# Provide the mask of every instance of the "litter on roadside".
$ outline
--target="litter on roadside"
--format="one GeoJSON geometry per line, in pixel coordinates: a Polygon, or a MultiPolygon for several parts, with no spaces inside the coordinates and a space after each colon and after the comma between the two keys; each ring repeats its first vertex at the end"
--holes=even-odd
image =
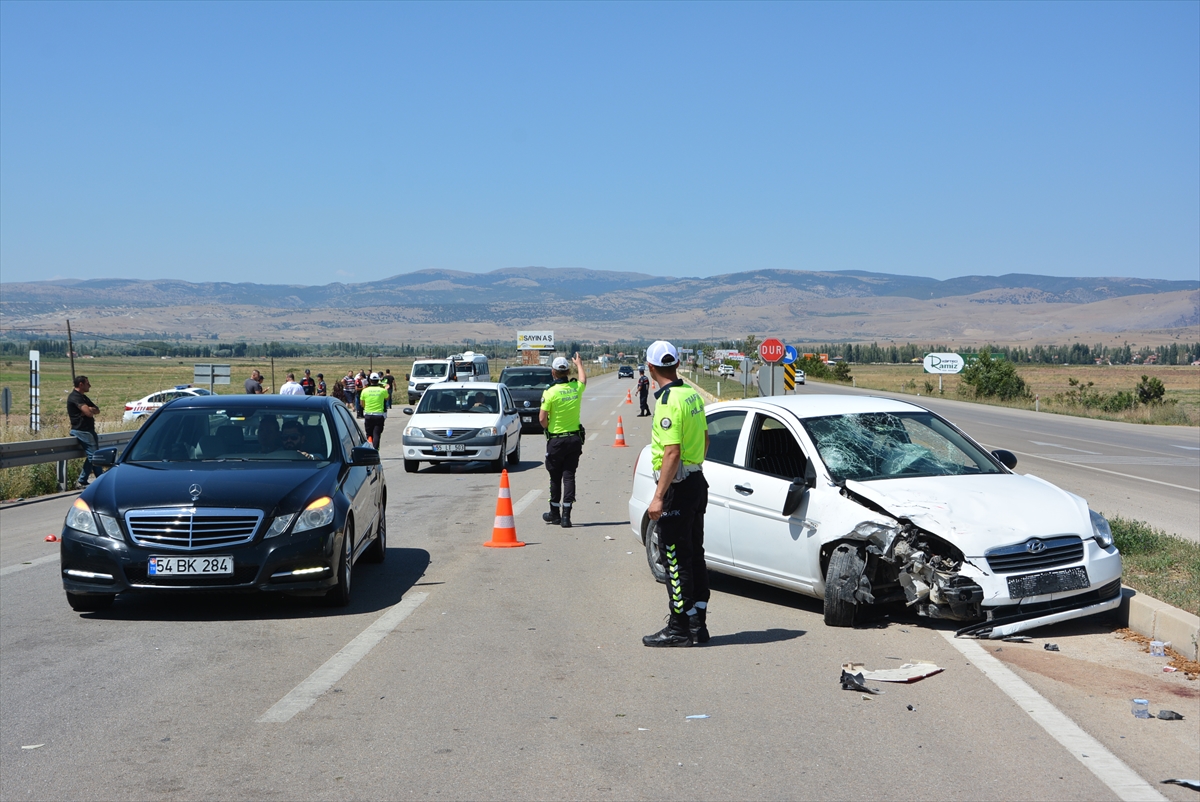
{"type": "Polygon", "coordinates": [[[606,536],[603,538],[607,541],[611,541],[615,540],[615,538],[611,536],[606,536]]]}
{"type": "Polygon", "coordinates": [[[1179,671],[1176,667],[1168,665],[1162,667],[1162,671],[1165,673],[1173,673],[1179,671]]]}
{"type": "Polygon", "coordinates": [[[907,663],[895,669],[869,670],[862,664],[850,662],[842,665],[843,674],[858,675],[864,680],[869,680],[885,682],[911,683],[944,671],[944,669],[932,663],[919,661],[914,663],[907,663]]]}
{"type": "Polygon", "coordinates": [[[41,744],[25,745],[22,746],[21,749],[26,750],[32,750],[40,748],[46,744],[42,743],[41,744]]]}
{"type": "Polygon", "coordinates": [[[883,692],[878,689],[874,689],[867,686],[862,673],[852,674],[843,668],[840,679],[842,690],[848,690],[857,691],[861,693],[877,695],[883,692]]]}
{"type": "Polygon", "coordinates": [[[1193,790],[1200,791],[1200,780],[1192,779],[1168,779],[1161,781],[1161,784],[1174,784],[1189,788],[1193,790]]]}
{"type": "Polygon", "coordinates": [[[1057,644],[1051,643],[1045,643],[1043,648],[1047,651],[1059,652],[1060,650],[1057,644]]]}
{"type": "Polygon", "coordinates": [[[1184,716],[1174,711],[1165,709],[1160,709],[1156,717],[1161,720],[1183,720],[1184,716]]]}
{"type": "Polygon", "coordinates": [[[1002,640],[1006,642],[1023,643],[1030,643],[1032,639],[1028,636],[1016,635],[1003,637],[1002,640]]]}
{"type": "Polygon", "coordinates": [[[694,720],[703,719],[707,719],[711,717],[706,714],[698,714],[696,715],[689,715],[684,718],[694,720]]]}

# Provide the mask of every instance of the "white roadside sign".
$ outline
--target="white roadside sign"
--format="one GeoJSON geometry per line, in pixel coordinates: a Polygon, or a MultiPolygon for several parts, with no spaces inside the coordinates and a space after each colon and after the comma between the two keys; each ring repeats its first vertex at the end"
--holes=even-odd
{"type": "Polygon", "coordinates": [[[519,331],[517,337],[517,344],[518,350],[554,350],[554,335],[553,331],[519,331]]]}
{"type": "Polygon", "coordinates": [[[956,374],[962,371],[964,364],[964,360],[960,355],[953,353],[930,353],[925,356],[923,361],[924,371],[928,373],[939,374],[956,374]]]}

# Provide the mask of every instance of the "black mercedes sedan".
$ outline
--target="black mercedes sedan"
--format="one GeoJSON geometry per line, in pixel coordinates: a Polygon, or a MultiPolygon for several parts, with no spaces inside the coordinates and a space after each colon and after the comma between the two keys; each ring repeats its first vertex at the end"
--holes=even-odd
{"type": "Polygon", "coordinates": [[[360,558],[380,563],[386,554],[386,486],[378,452],[368,444],[346,406],[328,397],[228,395],[180,398],[163,406],[147,420],[118,459],[116,448],[98,450],[92,462],[112,468],[90,484],[67,514],[62,535],[61,572],[68,603],[79,612],[108,608],[118,593],[133,590],[157,593],[188,591],[266,591],[323,596],[333,605],[349,604],[354,563],[360,558]]]}
{"type": "Polygon", "coordinates": [[[501,373],[500,382],[506,385],[517,407],[521,420],[521,433],[539,433],[543,431],[539,417],[543,392],[553,383],[553,373],[549,366],[532,365],[506,367],[501,373]]]}

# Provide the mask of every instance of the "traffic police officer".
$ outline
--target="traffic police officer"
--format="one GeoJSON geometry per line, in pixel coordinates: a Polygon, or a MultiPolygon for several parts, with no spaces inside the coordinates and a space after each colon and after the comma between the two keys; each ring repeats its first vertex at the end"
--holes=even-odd
{"type": "Polygon", "coordinates": [[[550,476],[550,511],[543,514],[543,521],[567,528],[572,527],[571,510],[576,497],[575,475],[583,443],[583,430],[580,422],[581,402],[587,379],[583,363],[577,352],[573,357],[579,380],[569,380],[570,363],[563,357],[556,358],[551,365],[554,381],[543,393],[539,418],[547,439],[545,464],[550,476]]]}
{"type": "Polygon", "coordinates": [[[645,375],[645,368],[639,368],[639,376],[637,382],[637,389],[639,397],[640,407],[638,417],[650,416],[651,412],[648,406],[648,396],[650,388],[650,381],[645,375]]]}
{"type": "Polygon", "coordinates": [[[652,647],[687,647],[710,640],[705,620],[709,590],[703,543],[703,524],[708,495],[708,486],[701,469],[708,446],[708,433],[703,400],[694,389],[684,384],[677,376],[678,352],[671,343],[659,340],[647,349],[647,362],[651,375],[659,385],[652,421],[651,461],[657,486],[648,510],[649,517],[657,523],[661,560],[666,572],[669,601],[668,624],[662,631],[643,637],[644,645],[652,647]]]}
{"type": "Polygon", "coordinates": [[[375,448],[379,448],[382,433],[386,419],[386,412],[387,390],[380,385],[380,374],[372,373],[368,380],[368,386],[364,387],[360,396],[360,402],[365,415],[364,419],[367,436],[375,448]]]}

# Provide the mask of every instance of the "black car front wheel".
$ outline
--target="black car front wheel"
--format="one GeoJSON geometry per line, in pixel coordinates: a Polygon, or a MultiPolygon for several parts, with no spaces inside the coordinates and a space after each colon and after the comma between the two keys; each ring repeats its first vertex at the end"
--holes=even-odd
{"type": "Polygon", "coordinates": [[[520,455],[521,445],[519,437],[518,439],[517,446],[512,453],[508,455],[508,467],[514,467],[520,464],[520,455]]]}
{"type": "Polygon", "coordinates": [[[657,582],[665,584],[667,578],[665,569],[661,562],[661,556],[657,522],[647,518],[643,528],[643,541],[645,546],[647,561],[652,574],[657,582]]]}
{"type": "Polygon", "coordinates": [[[404,462],[404,470],[409,473],[417,473],[421,461],[405,459],[404,462]]]}
{"type": "Polygon", "coordinates": [[[352,524],[348,521],[346,525],[343,540],[343,546],[337,568],[337,584],[326,593],[326,601],[332,606],[346,606],[350,603],[353,561],[353,550],[354,536],[352,524]]]}
{"type": "Polygon", "coordinates": [[[71,608],[78,612],[94,612],[104,610],[110,607],[115,599],[115,594],[79,594],[66,592],[67,601],[71,608]]]}

